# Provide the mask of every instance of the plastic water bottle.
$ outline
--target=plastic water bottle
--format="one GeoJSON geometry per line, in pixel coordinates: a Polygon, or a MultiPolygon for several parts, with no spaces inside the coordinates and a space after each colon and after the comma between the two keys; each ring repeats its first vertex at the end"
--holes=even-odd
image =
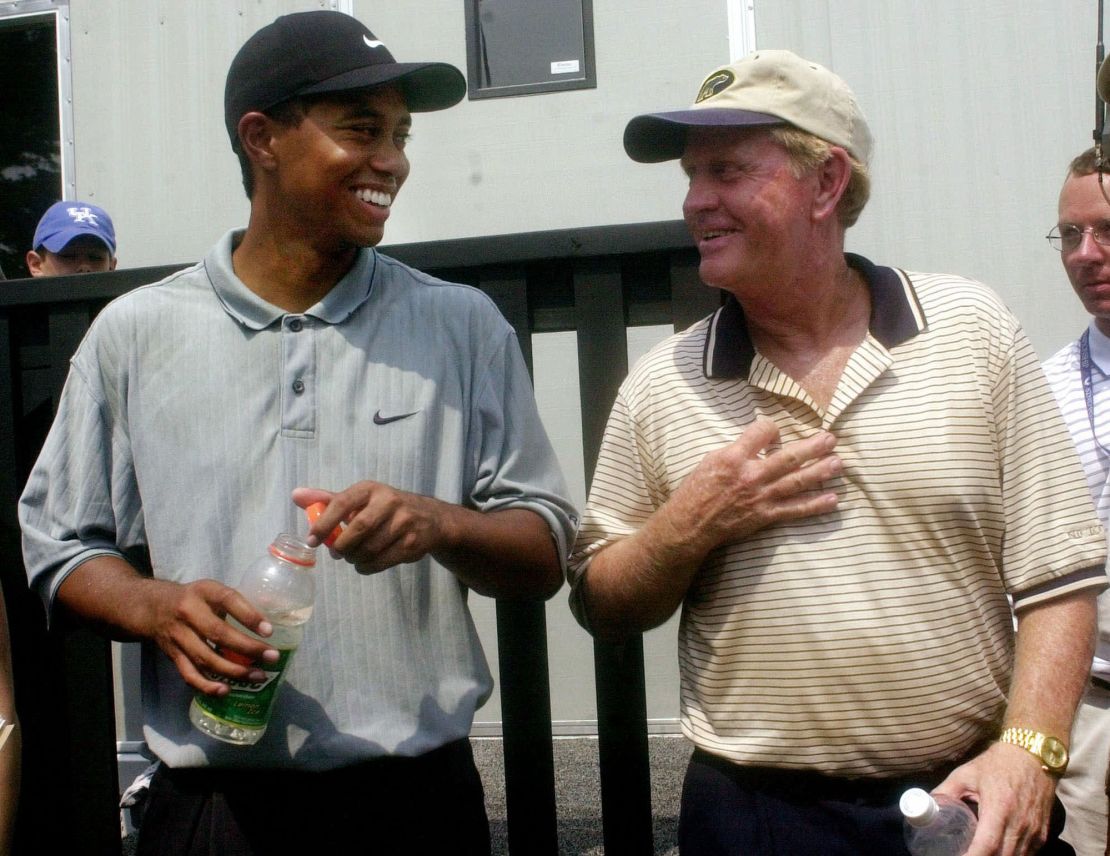
{"type": "MultiPolygon", "coordinates": [[[[315,592],[314,568],[316,551],[296,535],[280,534],[273,540],[266,554],[249,566],[238,586],[238,591],[260,611],[273,626],[273,634],[269,638],[260,637],[229,616],[226,620],[238,630],[263,641],[280,652],[276,663],[260,663],[256,665],[264,674],[264,680],[257,682],[231,680],[221,675],[207,674],[209,678],[229,684],[230,692],[218,697],[196,692],[190,705],[189,716],[194,726],[205,734],[229,743],[247,745],[256,743],[265,733],[280,683],[303,636],[303,627],[312,614],[315,592]]],[[[221,656],[247,665],[250,661],[236,652],[220,650],[221,656]]]]}
{"type": "Polygon", "coordinates": [[[975,832],[977,821],[975,813],[966,802],[943,795],[933,795],[922,789],[913,788],[906,791],[900,798],[899,806],[904,817],[904,828],[907,847],[912,856],[961,856],[967,851],[975,832]]]}

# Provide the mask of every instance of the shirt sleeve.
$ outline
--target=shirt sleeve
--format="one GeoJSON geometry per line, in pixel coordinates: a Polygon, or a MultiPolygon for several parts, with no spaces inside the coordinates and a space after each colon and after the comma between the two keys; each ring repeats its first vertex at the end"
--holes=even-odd
{"type": "Polygon", "coordinates": [[[494,349],[476,395],[468,444],[475,475],[469,499],[478,510],[487,511],[515,508],[526,508],[540,515],[550,527],[563,571],[578,523],[578,514],[567,498],[568,491],[555,454],[540,419],[529,375],[512,329],[504,333],[499,346],[494,349]]]}
{"type": "Polygon", "coordinates": [[[1017,610],[1084,589],[1100,591],[1106,587],[1106,534],[1098,521],[1076,450],[1033,349],[1020,327],[1016,327],[998,370],[992,391],[1005,519],[1005,535],[1002,547],[1003,579],[1017,610]]]}
{"type": "Polygon", "coordinates": [[[614,403],[606,426],[581,527],[569,562],[568,579],[571,587],[570,604],[572,612],[583,627],[590,630],[582,599],[582,582],[592,558],[607,545],[633,534],[641,528],[662,503],[661,489],[652,487],[660,481],[650,475],[654,472],[646,443],[640,441],[626,394],[627,382],[614,403]]]}
{"type": "Polygon", "coordinates": [[[49,615],[59,586],[69,573],[84,562],[101,555],[126,556],[128,547],[142,545],[142,521],[127,435],[100,386],[95,348],[87,338],[73,359],[54,421],[19,502],[18,513],[23,535],[23,556],[30,586],[43,600],[49,615]]]}

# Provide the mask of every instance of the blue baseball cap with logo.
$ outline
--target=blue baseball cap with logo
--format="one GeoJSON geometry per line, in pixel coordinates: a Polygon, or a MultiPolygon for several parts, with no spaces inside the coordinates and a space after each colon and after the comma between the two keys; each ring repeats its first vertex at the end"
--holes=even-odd
{"type": "Polygon", "coordinates": [[[54,253],[59,252],[75,238],[90,234],[106,245],[113,258],[116,252],[116,241],[113,222],[105,210],[91,203],[72,200],[63,200],[51,205],[40,219],[34,235],[33,250],[43,248],[54,253]]]}

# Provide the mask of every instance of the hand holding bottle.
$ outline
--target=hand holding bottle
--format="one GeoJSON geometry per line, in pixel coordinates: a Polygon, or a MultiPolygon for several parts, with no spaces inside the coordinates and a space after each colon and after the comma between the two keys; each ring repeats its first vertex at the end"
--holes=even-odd
{"type": "Polygon", "coordinates": [[[920,788],[911,788],[902,795],[899,805],[905,820],[904,828],[907,847],[912,856],[964,856],[974,836],[977,823],[976,815],[966,802],[941,794],[931,794],[920,788]]]}
{"type": "Polygon", "coordinates": [[[215,674],[227,678],[247,680],[257,676],[256,662],[271,662],[277,658],[277,652],[267,644],[266,638],[273,630],[264,615],[235,590],[214,580],[206,579],[186,584],[157,580],[144,581],[152,592],[140,599],[151,630],[143,632],[154,640],[174,664],[185,681],[195,689],[205,693],[224,694],[227,685],[209,676],[215,674]],[[241,625],[256,629],[258,633],[245,634],[237,632],[224,618],[228,615],[236,616],[241,625]]]}
{"type": "MultiPolygon", "coordinates": [[[[227,691],[218,696],[199,693],[195,695],[189,709],[190,720],[198,730],[222,741],[243,745],[256,743],[265,733],[279,686],[303,635],[303,626],[311,616],[315,593],[315,583],[312,571],[315,564],[315,550],[296,535],[281,534],[276,537],[265,555],[248,567],[238,587],[239,593],[265,615],[273,631],[266,641],[279,653],[276,661],[265,663],[246,681],[231,681],[210,673],[209,678],[227,683],[227,691]]],[[[259,638],[229,614],[227,622],[238,631],[259,638]]],[[[222,656],[235,661],[234,652],[218,651],[222,656]]]]}

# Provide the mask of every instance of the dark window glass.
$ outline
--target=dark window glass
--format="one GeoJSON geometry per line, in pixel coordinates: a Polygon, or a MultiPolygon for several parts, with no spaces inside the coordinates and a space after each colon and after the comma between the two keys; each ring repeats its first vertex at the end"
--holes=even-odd
{"type": "Polygon", "coordinates": [[[62,197],[62,181],[55,15],[0,18],[0,82],[0,114],[3,126],[0,138],[0,268],[9,279],[29,276],[23,259],[31,244],[38,219],[48,206],[62,197]]]}
{"type": "Polygon", "coordinates": [[[591,0],[466,0],[469,98],[493,97],[596,87],[591,0]]]}

